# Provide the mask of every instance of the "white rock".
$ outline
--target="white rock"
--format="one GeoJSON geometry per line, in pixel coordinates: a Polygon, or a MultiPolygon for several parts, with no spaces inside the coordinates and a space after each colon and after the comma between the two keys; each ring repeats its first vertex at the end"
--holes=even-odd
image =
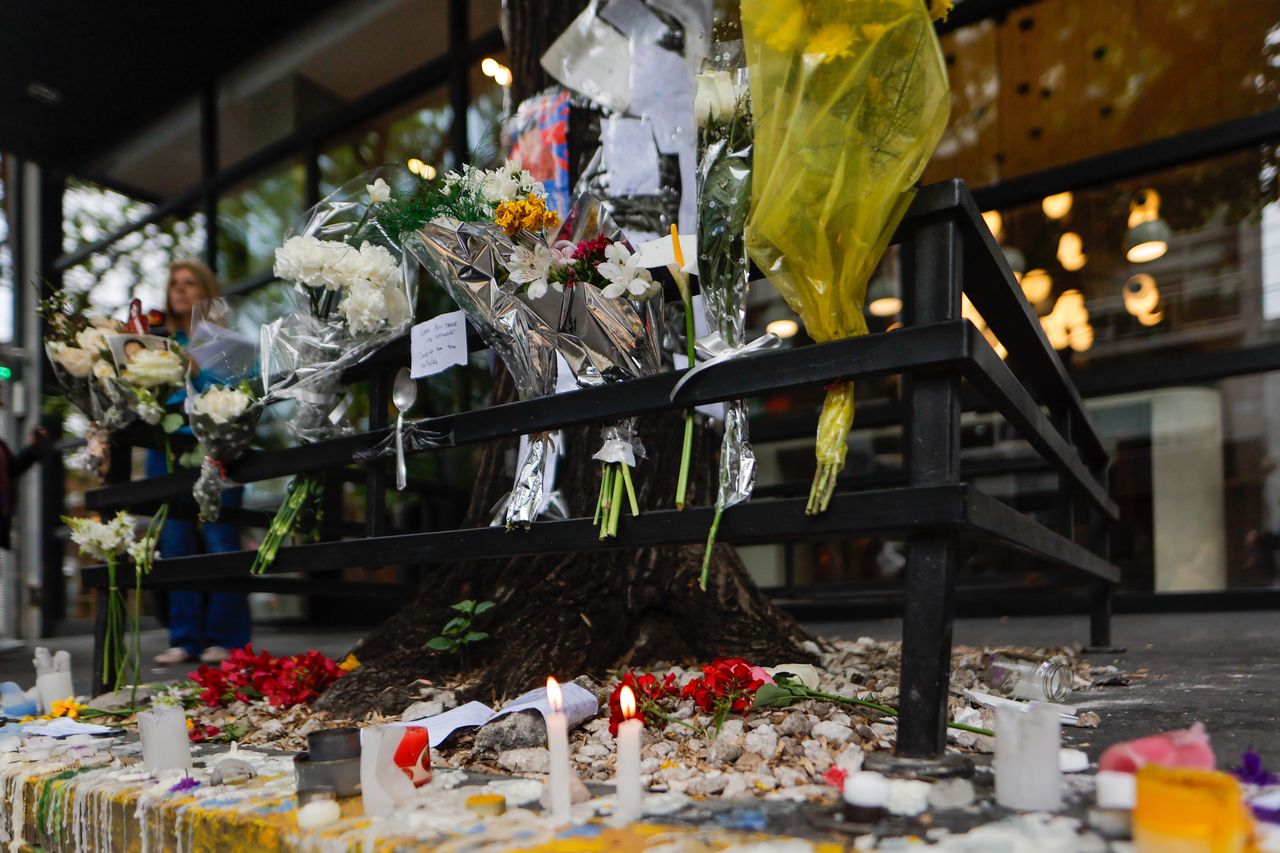
{"type": "Polygon", "coordinates": [[[812,725],[808,715],[800,712],[793,712],[786,714],[777,728],[781,735],[805,737],[811,733],[812,725]]]}
{"type": "Polygon", "coordinates": [[[1089,768],[1089,759],[1086,753],[1080,750],[1065,748],[1059,749],[1059,759],[1060,771],[1064,773],[1075,773],[1084,771],[1089,768]]]}
{"type": "Polygon", "coordinates": [[[661,767],[661,762],[655,758],[644,758],[641,762],[641,774],[651,774],[657,771],[661,767]]]}
{"type": "Polygon", "coordinates": [[[744,727],[744,721],[740,719],[729,719],[722,725],[717,734],[717,740],[732,740],[742,736],[744,727]]]}
{"type": "Polygon", "coordinates": [[[777,779],[769,774],[765,773],[763,774],[751,774],[748,778],[749,783],[754,789],[765,791],[770,791],[776,788],[778,784],[777,779]]]}
{"type": "Polygon", "coordinates": [[[304,830],[319,829],[337,822],[341,817],[341,807],[337,801],[330,799],[309,802],[297,810],[296,817],[299,828],[304,830]]]}
{"type": "Polygon", "coordinates": [[[415,702],[405,709],[401,716],[402,721],[411,721],[423,719],[441,714],[444,710],[444,703],[438,700],[415,702]]]}
{"type": "Polygon", "coordinates": [[[726,775],[727,782],[725,788],[721,793],[721,797],[730,798],[740,796],[748,790],[748,782],[746,778],[743,774],[734,773],[726,775]]]}
{"type": "Polygon", "coordinates": [[[833,761],[831,754],[819,741],[810,739],[802,743],[805,758],[813,764],[815,770],[820,773],[824,772],[832,765],[833,761]]]}
{"type": "Polygon", "coordinates": [[[550,764],[549,753],[545,747],[529,747],[504,751],[498,755],[497,762],[501,767],[511,772],[525,772],[548,773],[550,764]]]}
{"type": "Polygon", "coordinates": [[[850,726],[832,719],[828,719],[813,726],[811,734],[816,738],[824,738],[828,741],[835,744],[843,744],[849,741],[853,736],[853,731],[850,726]]]}
{"type": "Polygon", "coordinates": [[[691,780],[686,790],[689,795],[698,796],[707,796],[721,793],[728,787],[729,777],[714,772],[700,776],[691,780]]]}
{"type": "Polygon", "coordinates": [[[743,748],[738,742],[731,740],[717,740],[711,747],[707,755],[707,762],[713,766],[717,767],[734,762],[743,754],[743,748]]]}
{"type": "Polygon", "coordinates": [[[890,779],[889,784],[889,800],[886,807],[889,812],[896,815],[911,816],[920,814],[928,809],[931,784],[923,781],[898,779],[890,779]]]}
{"type": "Polygon", "coordinates": [[[974,803],[975,793],[972,783],[965,779],[948,779],[932,784],[928,796],[929,806],[938,809],[964,808],[974,803]]]}
{"type": "Polygon", "coordinates": [[[659,757],[665,757],[669,756],[675,752],[676,748],[673,743],[666,741],[660,741],[652,745],[651,750],[653,754],[659,757]]]}
{"type": "Polygon", "coordinates": [[[744,737],[744,746],[746,750],[759,754],[767,759],[771,759],[775,755],[778,745],[778,732],[770,725],[764,725],[750,732],[744,737]]]}
{"type": "Polygon", "coordinates": [[[859,745],[855,743],[847,746],[837,755],[835,761],[836,765],[847,773],[852,773],[861,770],[864,759],[864,753],[859,745]]]}
{"type": "Polygon", "coordinates": [[[606,757],[612,753],[608,748],[598,744],[588,743],[577,749],[577,756],[588,759],[594,759],[606,757]]]}
{"type": "Polygon", "coordinates": [[[790,767],[779,767],[774,772],[780,787],[794,787],[808,783],[809,779],[807,775],[803,771],[790,767]]]}

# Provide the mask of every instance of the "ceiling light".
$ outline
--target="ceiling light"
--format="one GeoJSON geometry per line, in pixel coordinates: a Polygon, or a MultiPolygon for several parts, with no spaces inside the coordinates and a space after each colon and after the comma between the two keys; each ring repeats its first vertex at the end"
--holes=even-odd
{"type": "Polygon", "coordinates": [[[1053,283],[1052,277],[1046,270],[1037,268],[1024,273],[1021,279],[1020,284],[1024,294],[1030,303],[1035,304],[1044,302],[1051,295],[1053,283]]]}
{"type": "Polygon", "coordinates": [[[494,77],[502,66],[498,61],[491,57],[485,57],[481,63],[481,70],[484,75],[490,77],[494,77]]]}
{"type": "Polygon", "coordinates": [[[1057,255],[1060,264],[1065,270],[1073,272],[1080,270],[1087,262],[1087,256],[1083,252],[1082,238],[1077,233],[1068,231],[1062,234],[1059,240],[1057,255]]]}
{"type": "Polygon", "coordinates": [[[1056,220],[1066,217],[1071,211],[1073,204],[1073,194],[1068,191],[1045,197],[1042,202],[1042,210],[1048,218],[1056,220]]]}
{"type": "Polygon", "coordinates": [[[799,332],[799,325],[795,320],[787,318],[782,318],[769,322],[766,326],[766,332],[772,334],[781,340],[785,340],[793,337],[799,332]]]}
{"type": "Polygon", "coordinates": [[[32,81],[28,86],[25,93],[30,97],[49,105],[56,105],[60,103],[62,99],[62,93],[57,89],[39,81],[32,81]]]}
{"type": "Polygon", "coordinates": [[[409,159],[406,164],[409,171],[420,176],[426,164],[420,159],[415,157],[409,159]]]}
{"type": "Polygon", "coordinates": [[[1149,314],[1155,310],[1159,301],[1159,293],[1156,281],[1152,276],[1145,273],[1139,273],[1129,278],[1122,287],[1122,293],[1124,305],[1127,312],[1136,317],[1149,314]]]}
{"type": "Polygon", "coordinates": [[[505,88],[511,85],[513,78],[510,70],[504,66],[499,68],[493,76],[496,83],[500,86],[505,88]]]}
{"type": "Polygon", "coordinates": [[[1146,313],[1139,315],[1136,318],[1141,325],[1145,327],[1152,327],[1159,324],[1162,321],[1164,316],[1163,311],[1153,311],[1155,312],[1146,313]]]}
{"type": "Polygon", "coordinates": [[[1126,259],[1133,263],[1144,263],[1153,261],[1165,255],[1168,250],[1168,244],[1173,235],[1172,230],[1163,219],[1157,219],[1141,222],[1128,230],[1125,242],[1126,259]]]}
{"type": "Polygon", "coordinates": [[[1001,240],[1003,233],[1003,221],[999,210],[992,210],[984,211],[981,215],[988,228],[997,241],[1001,240]]]}
{"type": "Polygon", "coordinates": [[[1077,352],[1084,352],[1092,347],[1094,340],[1094,331],[1091,325],[1086,323],[1073,326],[1068,334],[1068,342],[1071,349],[1077,352]]]}
{"type": "Polygon", "coordinates": [[[867,296],[867,312],[875,317],[884,318],[893,317],[899,314],[902,310],[903,305],[896,279],[883,273],[874,279],[868,287],[867,296]]]}

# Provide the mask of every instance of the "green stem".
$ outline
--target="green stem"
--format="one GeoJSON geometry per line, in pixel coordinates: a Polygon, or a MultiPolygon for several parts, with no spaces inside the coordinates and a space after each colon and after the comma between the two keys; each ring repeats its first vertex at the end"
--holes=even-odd
{"type": "Polygon", "coordinates": [[[686,504],[688,485],[691,463],[691,454],[693,441],[694,421],[694,415],[693,411],[687,411],[684,417],[685,425],[677,486],[675,505],[678,510],[682,510],[686,504]]]}
{"type": "MultiPolygon", "coordinates": [[[[869,708],[896,719],[900,715],[897,710],[866,700],[806,689],[805,693],[810,698],[820,699],[843,704],[869,708]]],[[[988,729],[955,722],[947,722],[947,727],[988,736],[994,736],[994,732],[988,729]]]]}
{"type": "Polygon", "coordinates": [[[629,466],[625,463],[620,463],[619,465],[628,500],[631,513],[634,517],[639,515],[638,503],[632,480],[629,471],[629,466]]]}
{"type": "Polygon", "coordinates": [[[172,474],[174,470],[174,456],[169,437],[166,433],[163,438],[163,447],[166,465],[166,473],[172,474]]]}
{"type": "MultiPolygon", "coordinates": [[[[616,537],[618,529],[622,501],[623,477],[620,470],[614,472],[613,479],[612,505],[610,509],[609,536],[616,537]]],[[[619,470],[626,463],[617,463],[619,470]]]]}
{"type": "Polygon", "coordinates": [[[602,465],[601,488],[601,503],[600,540],[608,537],[609,521],[612,504],[612,476],[613,470],[611,464],[606,463],[602,465]]]}
{"type": "Polygon", "coordinates": [[[723,511],[721,504],[718,500],[706,544],[699,582],[699,586],[702,591],[706,591],[709,578],[709,572],[713,556],[713,551],[723,511]]]}

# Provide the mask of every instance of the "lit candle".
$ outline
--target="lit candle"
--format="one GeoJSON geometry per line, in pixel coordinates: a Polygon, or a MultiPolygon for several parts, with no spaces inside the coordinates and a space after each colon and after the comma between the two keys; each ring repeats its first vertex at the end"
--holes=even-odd
{"type": "Polygon", "coordinates": [[[620,822],[631,822],[639,819],[642,813],[641,758],[641,736],[644,723],[636,717],[636,700],[631,687],[623,685],[620,692],[619,701],[624,720],[619,726],[616,741],[617,758],[616,773],[616,814],[620,822]]]}
{"type": "Polygon", "coordinates": [[[548,783],[550,788],[551,818],[554,825],[563,826],[571,823],[571,793],[569,749],[567,733],[567,720],[563,711],[564,703],[560,688],[554,677],[548,677],[546,691],[548,704],[552,711],[546,722],[550,760],[550,774],[548,783]]]}

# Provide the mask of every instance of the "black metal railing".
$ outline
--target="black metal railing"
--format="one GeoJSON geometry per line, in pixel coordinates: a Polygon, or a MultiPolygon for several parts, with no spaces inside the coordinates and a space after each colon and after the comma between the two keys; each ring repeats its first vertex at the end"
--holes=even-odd
{"type": "MultiPolygon", "coordinates": [[[[1082,573],[1090,582],[1091,643],[1109,646],[1110,595],[1119,573],[1107,558],[1107,532],[1118,511],[1106,488],[1110,457],[964,184],[953,180],[922,189],[897,234],[904,260],[904,329],[755,355],[703,371],[669,399],[680,372],[425,419],[422,427],[449,437],[442,446],[461,446],[541,431],[865,377],[896,374],[905,378],[899,412],[903,426],[903,469],[883,484],[846,478],[824,515],[806,516],[804,496],[762,495],[726,511],[719,529],[719,541],[741,544],[811,540],[888,533],[907,542],[901,692],[900,757],[937,757],[945,745],[948,674],[959,546],[973,538],[1018,551],[1065,570],[1082,573]],[[995,499],[963,478],[994,469],[961,468],[960,415],[967,406],[993,409],[1008,421],[1058,480],[1051,525],[995,499]],[[1010,353],[1007,365],[960,311],[963,290],[1010,353]]],[[[160,588],[277,589],[312,592],[308,581],[274,576],[290,572],[402,564],[423,570],[439,563],[533,554],[704,542],[713,509],[650,511],[628,522],[616,539],[601,541],[589,517],[537,524],[526,534],[486,528],[388,534],[383,526],[388,468],[383,462],[366,465],[366,524],[363,536],[283,548],[266,576],[249,576],[253,551],[160,560],[144,585],[160,588]]],[[[281,451],[250,453],[228,469],[233,480],[247,482],[347,466],[355,453],[386,439],[390,374],[407,356],[406,344],[396,341],[381,357],[348,378],[370,380],[371,422],[367,433],[281,451]]],[[[145,507],[189,492],[196,474],[187,472],[133,482],[115,482],[86,494],[86,507],[99,510],[145,507]]],[[[87,569],[84,584],[99,590],[99,609],[105,610],[105,569],[87,569]]]]}

